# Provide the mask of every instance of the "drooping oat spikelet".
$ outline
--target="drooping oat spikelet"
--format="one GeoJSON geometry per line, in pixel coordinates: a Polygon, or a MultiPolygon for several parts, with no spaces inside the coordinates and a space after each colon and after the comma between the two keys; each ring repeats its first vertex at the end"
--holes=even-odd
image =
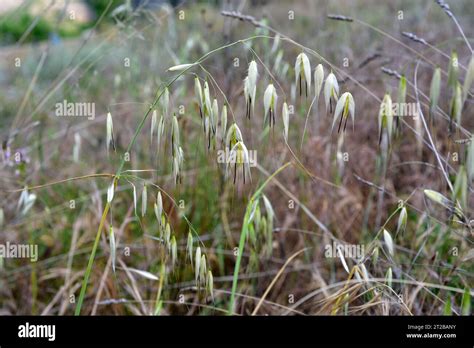
{"type": "Polygon", "coordinates": [[[164,115],[161,115],[160,120],[158,125],[157,134],[157,152],[159,152],[160,151],[162,138],[165,130],[165,120],[164,115]]]}
{"type": "Polygon", "coordinates": [[[336,249],[337,256],[338,256],[342,264],[345,271],[349,274],[350,274],[350,271],[343,254],[343,247],[342,245],[338,245],[336,249]]]}
{"type": "MultiPolygon", "coordinates": [[[[173,176],[175,179],[175,183],[178,183],[180,176],[180,161],[178,156],[174,156],[173,158],[173,162],[172,166],[173,176]]],[[[182,147],[178,148],[181,149],[181,148],[182,147]]]]}
{"type": "Polygon", "coordinates": [[[324,69],[322,65],[323,64],[318,64],[316,68],[314,73],[315,95],[318,101],[321,92],[324,80],[324,69]]]}
{"type": "Polygon", "coordinates": [[[175,236],[173,235],[171,239],[171,263],[174,267],[177,261],[177,244],[175,236]]]}
{"type": "Polygon", "coordinates": [[[474,81],[474,55],[472,55],[469,63],[464,81],[463,88],[463,93],[462,104],[464,105],[465,102],[469,93],[469,91],[474,81]]]}
{"type": "Polygon", "coordinates": [[[433,190],[425,189],[424,194],[431,200],[445,207],[446,208],[451,209],[453,204],[450,200],[438,192],[433,190]]]}
{"type": "Polygon", "coordinates": [[[175,113],[172,120],[172,139],[171,137],[172,143],[172,151],[173,156],[175,156],[177,151],[180,144],[180,135],[178,121],[178,120],[175,113]]]}
{"type": "MultiPolygon", "coordinates": [[[[406,102],[407,88],[407,83],[405,75],[402,75],[399,81],[398,92],[398,97],[397,101],[399,106],[404,105],[406,102]]],[[[397,136],[398,136],[401,130],[401,126],[400,115],[395,116],[395,132],[397,136]]]]}
{"type": "Polygon", "coordinates": [[[169,253],[171,250],[171,227],[168,221],[166,224],[164,236],[164,240],[165,246],[169,253]]]}
{"type": "Polygon", "coordinates": [[[181,71],[191,67],[195,64],[193,63],[188,63],[186,64],[181,64],[173,66],[167,69],[167,71],[173,72],[174,71],[181,71]]]}
{"type": "Polygon", "coordinates": [[[111,254],[111,260],[113,272],[115,273],[116,257],[116,249],[115,238],[112,225],[111,227],[110,225],[109,238],[109,246],[111,254]]]}
{"type": "Polygon", "coordinates": [[[392,269],[393,268],[389,267],[386,274],[385,278],[386,280],[387,286],[391,288],[392,286],[392,282],[393,276],[392,269]]]}
{"type": "Polygon", "coordinates": [[[286,142],[288,141],[288,137],[289,121],[289,115],[288,106],[286,102],[283,103],[282,113],[282,117],[284,128],[284,138],[286,142]]]}
{"type": "Polygon", "coordinates": [[[209,86],[207,81],[205,81],[204,84],[204,112],[203,110],[204,116],[211,117],[212,108],[212,104],[210,95],[209,86]]]}
{"type": "MultiPolygon", "coordinates": [[[[270,256],[272,251],[273,245],[273,230],[275,213],[273,209],[272,205],[269,199],[264,195],[262,195],[266,213],[266,218],[262,219],[262,229],[265,233],[267,244],[267,252],[270,256]]],[[[256,219],[256,224],[257,230],[259,227],[259,219],[256,219]]]]}
{"type": "Polygon", "coordinates": [[[74,135],[74,139],[73,156],[73,160],[76,164],[77,163],[79,162],[79,158],[81,146],[81,138],[80,134],[76,132],[74,135]]]}
{"type": "Polygon", "coordinates": [[[330,113],[332,113],[332,100],[337,103],[339,92],[339,86],[336,78],[334,74],[331,72],[327,77],[324,86],[324,93],[326,108],[326,113],[329,110],[330,113]]]}
{"type": "Polygon", "coordinates": [[[155,275],[149,272],[133,268],[127,268],[128,270],[129,271],[147,279],[157,281],[160,279],[155,275]]]}
{"type": "Polygon", "coordinates": [[[308,91],[310,91],[311,83],[311,69],[309,60],[306,54],[302,52],[297,56],[295,64],[295,73],[296,85],[299,86],[299,90],[300,96],[302,93],[302,84],[304,79],[305,88],[305,92],[306,98],[308,95],[308,91]]]}
{"type": "Polygon", "coordinates": [[[217,123],[217,122],[219,115],[219,111],[217,99],[214,99],[213,102],[212,107],[211,118],[210,116],[212,130],[214,135],[216,133],[217,123]]]}
{"type": "Polygon", "coordinates": [[[448,69],[448,75],[447,80],[448,78],[447,84],[450,89],[454,92],[457,87],[459,74],[459,65],[457,53],[454,49],[451,54],[450,61],[448,69]]]}
{"type": "Polygon", "coordinates": [[[227,126],[227,105],[225,104],[224,103],[223,108],[221,113],[220,128],[220,133],[221,141],[224,142],[226,136],[227,126]]]}
{"type": "Polygon", "coordinates": [[[137,194],[135,185],[131,184],[133,189],[133,196],[134,208],[134,212],[137,217],[137,194]]]}
{"type": "Polygon", "coordinates": [[[200,114],[201,120],[203,117],[203,96],[202,87],[199,79],[196,75],[194,80],[195,84],[195,92],[197,100],[198,107],[199,107],[200,114]]]}
{"type": "Polygon", "coordinates": [[[109,187],[107,193],[107,201],[109,204],[113,200],[115,187],[115,178],[112,183],[109,187]]]}
{"type": "Polygon", "coordinates": [[[147,208],[147,188],[146,183],[143,187],[142,194],[142,199],[141,214],[143,218],[146,214],[147,208]]]}
{"type": "Polygon", "coordinates": [[[206,258],[205,254],[202,254],[200,262],[199,279],[199,284],[204,284],[206,281],[207,266],[206,265],[206,258]]]}
{"type": "Polygon", "coordinates": [[[157,121],[157,112],[155,109],[152,114],[151,123],[151,140],[150,140],[152,144],[153,140],[153,137],[154,131],[156,127],[157,121]]]}
{"type": "Polygon", "coordinates": [[[154,209],[155,215],[157,219],[158,223],[161,223],[161,218],[163,211],[163,204],[162,199],[161,192],[158,192],[156,202],[154,205],[154,209]]]}
{"type": "Polygon", "coordinates": [[[275,87],[270,83],[266,89],[264,95],[264,124],[268,114],[269,118],[269,126],[272,127],[275,123],[275,115],[277,104],[277,102],[278,96],[277,96],[275,87]]]}
{"type": "Polygon", "coordinates": [[[249,120],[252,113],[253,115],[254,110],[256,91],[256,89],[258,74],[257,64],[256,64],[255,60],[252,60],[249,65],[248,72],[248,76],[244,80],[244,95],[246,102],[246,115],[249,120]]]}
{"type": "Polygon", "coordinates": [[[112,117],[110,112],[107,113],[106,128],[106,142],[107,152],[109,152],[110,145],[112,142],[112,146],[114,149],[115,151],[115,145],[113,133],[113,122],[112,117]]]}
{"type": "Polygon", "coordinates": [[[390,94],[386,93],[380,107],[378,118],[379,132],[379,144],[381,143],[383,130],[386,129],[389,142],[390,142],[392,136],[393,124],[393,115],[392,100],[390,94]]]}
{"type": "Polygon", "coordinates": [[[392,238],[389,232],[385,229],[383,230],[384,240],[390,255],[393,257],[394,253],[393,239],[392,238]]]}
{"type": "Polygon", "coordinates": [[[344,119],[344,130],[346,129],[347,121],[350,114],[353,123],[354,125],[355,105],[354,100],[352,96],[349,92],[344,92],[338,100],[336,106],[333,119],[332,128],[333,129],[336,121],[339,116],[341,116],[338,129],[339,134],[341,127],[344,119]]]}
{"type": "Polygon", "coordinates": [[[213,276],[211,270],[208,270],[207,274],[206,285],[207,292],[210,294],[212,300],[214,300],[214,296],[213,292],[214,286],[213,276]]]}
{"type": "Polygon", "coordinates": [[[250,168],[250,160],[248,151],[245,145],[242,141],[238,141],[230,151],[230,159],[227,164],[226,171],[226,177],[230,176],[229,175],[229,170],[231,166],[233,166],[234,172],[234,177],[233,182],[236,183],[237,172],[238,168],[242,167],[242,174],[244,184],[247,176],[251,181],[250,168]]]}
{"type": "Polygon", "coordinates": [[[169,113],[170,95],[168,87],[166,87],[164,93],[162,101],[163,113],[165,117],[169,115],[169,113]]]}
{"type": "Polygon", "coordinates": [[[462,99],[462,93],[461,84],[457,81],[456,87],[454,91],[454,95],[452,97],[450,107],[450,116],[449,131],[452,132],[453,128],[453,121],[455,120],[458,125],[462,124],[461,123],[462,99]]]}
{"type": "Polygon", "coordinates": [[[226,140],[225,144],[227,149],[230,151],[239,141],[243,141],[242,133],[236,123],[233,123],[229,128],[227,132],[226,140]]]}
{"type": "Polygon", "coordinates": [[[397,227],[397,234],[400,232],[404,232],[406,228],[407,222],[407,211],[405,206],[403,206],[400,211],[397,227]]]}
{"type": "Polygon", "coordinates": [[[438,104],[438,100],[440,95],[441,77],[441,70],[438,66],[438,68],[436,68],[433,74],[430,87],[430,101],[429,116],[431,120],[433,119],[433,115],[434,111],[438,104]]]}
{"type": "Polygon", "coordinates": [[[469,182],[473,181],[474,179],[474,136],[472,136],[470,140],[469,146],[467,151],[466,168],[469,182]]]}
{"type": "Polygon", "coordinates": [[[187,254],[189,257],[192,266],[193,262],[193,238],[191,230],[189,230],[187,238],[187,243],[186,248],[187,254]]]}
{"type": "Polygon", "coordinates": [[[195,279],[196,283],[198,282],[199,274],[200,274],[201,262],[201,248],[198,246],[196,250],[195,257],[195,279]]]}

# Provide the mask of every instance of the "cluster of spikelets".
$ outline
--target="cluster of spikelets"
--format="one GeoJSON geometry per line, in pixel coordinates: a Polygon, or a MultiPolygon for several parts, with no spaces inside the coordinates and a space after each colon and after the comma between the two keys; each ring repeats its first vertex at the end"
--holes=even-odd
{"type": "MultiPolygon", "coordinates": [[[[260,204],[260,199],[257,198],[252,204],[249,218],[247,222],[248,228],[247,240],[253,248],[257,249],[261,246],[266,246],[263,251],[263,254],[271,255],[273,239],[273,225],[275,214],[270,201],[266,196],[262,194],[262,198],[265,209],[265,213],[263,213],[260,204]]],[[[262,253],[257,253],[254,255],[262,255],[262,253]]]]}
{"type": "MultiPolygon", "coordinates": [[[[159,191],[154,206],[154,213],[158,223],[158,237],[153,239],[160,241],[164,247],[165,257],[163,264],[168,262],[172,270],[174,270],[179,260],[177,239],[163,208],[163,201],[161,191],[159,191]]],[[[195,278],[198,289],[205,288],[206,292],[213,298],[213,277],[212,272],[207,265],[207,260],[205,254],[201,252],[201,248],[197,247],[194,257],[193,254],[193,247],[194,241],[191,230],[189,231],[186,248],[186,255],[185,260],[189,257],[190,262],[195,270],[195,278]]],[[[115,273],[116,253],[116,245],[114,232],[112,227],[110,227],[109,238],[109,244],[111,255],[113,269],[115,273]]],[[[147,186],[144,184],[141,195],[141,217],[145,217],[147,213],[148,199],[148,195],[147,186]]],[[[107,192],[107,198],[108,204],[112,202],[117,181],[115,178],[107,192]]],[[[137,194],[135,185],[131,184],[133,188],[133,194],[135,214],[137,216],[137,194]]],[[[134,270],[139,274],[147,278],[157,280],[155,276],[145,271],[134,270]]],[[[166,277],[165,273],[161,272],[160,277],[166,277]]]]}
{"type": "MultiPolygon", "coordinates": [[[[240,170],[244,183],[251,178],[249,152],[236,121],[227,128],[227,104],[223,105],[220,112],[217,98],[212,98],[208,81],[201,82],[200,78],[195,74],[194,83],[195,95],[208,150],[219,148],[230,155],[225,164],[226,177],[230,177],[232,171],[234,184],[240,170]]],[[[164,136],[169,128],[172,163],[172,172],[176,183],[180,183],[183,168],[184,156],[180,140],[180,130],[177,115],[171,116],[169,111],[170,93],[166,87],[161,97],[161,110],[153,109],[151,116],[151,144],[156,136],[158,154],[161,150],[164,136]]],[[[324,95],[327,111],[334,112],[333,127],[340,116],[338,133],[344,123],[344,130],[349,116],[354,120],[354,101],[352,95],[346,92],[339,97],[339,88],[336,76],[331,72],[325,79],[323,66],[319,64],[314,71],[314,84],[316,105],[324,85],[324,95]]],[[[272,246],[273,222],[275,215],[271,204],[267,197],[263,195],[252,203],[251,212],[248,220],[249,232],[246,239],[254,249],[264,244],[266,253],[271,254],[272,246]],[[265,214],[259,205],[262,200],[265,214]]],[[[168,263],[173,270],[178,262],[178,245],[176,236],[163,209],[162,195],[159,191],[153,208],[158,224],[159,235],[157,239],[162,243],[166,256],[162,264],[168,263]]],[[[195,279],[198,289],[205,288],[213,297],[213,277],[206,256],[199,245],[194,251],[194,238],[190,230],[186,245],[186,258],[194,269],[195,279]]],[[[249,65],[243,88],[246,106],[246,117],[250,120],[255,113],[255,108],[258,83],[258,64],[253,60],[249,65]]],[[[313,74],[309,59],[305,53],[301,53],[296,57],[295,70],[296,83],[303,94],[307,97],[311,92],[313,74]]],[[[263,123],[271,128],[276,124],[278,104],[278,93],[273,83],[269,83],[264,92],[263,97],[264,118],[263,123]]],[[[282,106],[283,136],[287,142],[290,122],[288,105],[285,100],[282,106]]],[[[115,150],[112,115],[108,113],[106,143],[108,152],[111,144],[115,150]]],[[[144,183],[141,195],[141,217],[146,217],[148,201],[147,185],[144,183]]],[[[115,236],[112,228],[110,228],[109,240],[113,267],[115,272],[115,236]]],[[[107,202],[111,205],[118,180],[116,176],[107,192],[107,202]]],[[[184,64],[168,69],[172,71],[187,69],[194,64],[184,64]]],[[[137,217],[137,194],[135,186],[132,182],[135,213],[137,217]]],[[[148,272],[140,271],[142,275],[148,272]]]]}

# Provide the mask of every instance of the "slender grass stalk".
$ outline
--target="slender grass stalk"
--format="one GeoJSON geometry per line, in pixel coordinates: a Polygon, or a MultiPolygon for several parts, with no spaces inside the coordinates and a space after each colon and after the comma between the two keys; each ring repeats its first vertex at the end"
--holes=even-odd
{"type": "MultiPolygon", "coordinates": [[[[258,38],[267,37],[260,35],[258,36],[254,36],[236,41],[219,47],[205,54],[194,63],[181,70],[177,75],[168,82],[164,88],[158,89],[154,100],[141,120],[126,150],[126,153],[130,153],[148,117],[156,107],[160,99],[171,85],[196,65],[200,64],[215,53],[238,44],[241,44],[258,38]]],[[[91,253],[83,280],[79,297],[75,311],[75,316],[80,315],[86,290],[87,288],[95,257],[104,223],[110,208],[110,203],[108,202],[104,209],[91,253]]],[[[125,164],[125,156],[123,156],[119,166],[115,175],[115,180],[118,182],[123,171],[123,168],[125,164]]]]}
{"type": "Polygon", "coordinates": [[[234,311],[236,288],[237,290],[238,276],[240,267],[243,251],[247,237],[248,229],[248,223],[253,204],[252,204],[258,197],[266,186],[276,175],[282,171],[287,167],[293,163],[288,162],[282,166],[275,171],[272,175],[268,177],[265,181],[255,192],[252,196],[247,207],[246,212],[244,218],[242,229],[240,237],[239,246],[236,263],[234,269],[232,288],[230,301],[229,306],[228,314],[231,315],[234,311]]]}

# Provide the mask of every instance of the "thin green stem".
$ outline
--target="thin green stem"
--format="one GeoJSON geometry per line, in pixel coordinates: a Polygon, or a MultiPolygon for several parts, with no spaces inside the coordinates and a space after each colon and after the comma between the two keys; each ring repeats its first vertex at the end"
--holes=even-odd
{"type": "Polygon", "coordinates": [[[280,172],[290,165],[291,165],[291,162],[288,162],[276,170],[273,174],[268,177],[265,181],[256,191],[252,196],[247,206],[246,212],[244,218],[239,244],[239,248],[236,261],[234,270],[232,288],[228,314],[234,313],[235,296],[236,292],[240,267],[243,251],[245,244],[246,238],[248,231],[248,222],[254,201],[258,198],[262,191],[269,182],[280,172]]]}

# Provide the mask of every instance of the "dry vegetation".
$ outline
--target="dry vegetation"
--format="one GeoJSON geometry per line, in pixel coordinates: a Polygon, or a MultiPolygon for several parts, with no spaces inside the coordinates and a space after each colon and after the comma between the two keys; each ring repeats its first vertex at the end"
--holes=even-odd
{"type": "Polygon", "coordinates": [[[212,315],[233,314],[448,315],[470,314],[473,282],[474,128],[472,37],[474,12],[470,1],[437,2],[432,1],[334,1],[225,2],[219,6],[191,2],[174,8],[164,7],[157,10],[120,8],[96,19],[96,25],[80,37],[57,42],[51,40],[1,48],[0,128],[2,144],[0,155],[0,243],[38,244],[38,261],[4,258],[0,264],[0,314],[212,315]],[[57,102],[94,104],[96,117],[58,116],[57,102]],[[238,164],[218,163],[220,151],[227,149],[236,156],[238,164]],[[329,254],[337,245],[348,246],[341,255],[329,254]],[[256,154],[255,166],[240,162],[256,154]],[[400,117],[397,113],[404,104],[412,108],[400,117]]]}

